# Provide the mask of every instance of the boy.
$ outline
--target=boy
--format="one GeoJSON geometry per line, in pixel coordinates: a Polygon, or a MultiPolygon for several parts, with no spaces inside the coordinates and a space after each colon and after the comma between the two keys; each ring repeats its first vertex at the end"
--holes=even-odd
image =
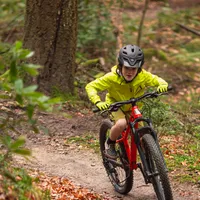
{"type": "MultiPolygon", "coordinates": [[[[101,110],[107,109],[111,103],[127,100],[131,98],[135,98],[140,96],[144,94],[146,87],[151,86],[156,86],[158,92],[166,92],[168,87],[168,83],[161,78],[146,71],[147,70],[142,69],[142,65],[144,64],[144,56],[143,52],[139,46],[129,44],[121,48],[119,52],[118,59],[118,65],[113,67],[110,72],[99,78],[87,84],[85,89],[91,102],[93,103],[101,110]],[[101,100],[98,94],[99,91],[103,91],[107,90],[105,102],[101,100]]],[[[112,113],[114,124],[110,132],[110,136],[105,144],[105,155],[110,158],[115,159],[117,158],[117,154],[115,149],[115,145],[116,139],[120,136],[121,132],[125,129],[127,124],[125,116],[130,112],[131,106],[127,105],[122,107],[116,112],[112,113]]]]}

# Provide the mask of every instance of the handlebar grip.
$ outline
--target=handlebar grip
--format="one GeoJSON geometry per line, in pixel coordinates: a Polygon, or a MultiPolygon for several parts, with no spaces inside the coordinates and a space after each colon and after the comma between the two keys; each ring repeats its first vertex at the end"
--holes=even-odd
{"type": "Polygon", "coordinates": [[[93,113],[96,113],[100,111],[100,109],[96,107],[97,108],[92,109],[93,113]]]}
{"type": "Polygon", "coordinates": [[[172,86],[168,86],[168,91],[174,90],[173,89],[173,87],[172,86]]]}

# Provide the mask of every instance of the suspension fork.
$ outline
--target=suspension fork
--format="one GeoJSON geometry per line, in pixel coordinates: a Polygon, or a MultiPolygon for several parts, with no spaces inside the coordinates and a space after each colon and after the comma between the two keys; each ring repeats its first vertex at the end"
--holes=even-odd
{"type": "Polygon", "coordinates": [[[146,158],[144,153],[143,152],[140,141],[140,137],[137,131],[135,130],[137,130],[139,126],[138,122],[134,122],[136,123],[130,123],[131,130],[132,134],[132,138],[134,139],[134,149],[138,150],[138,152],[140,156],[142,164],[143,164],[143,168],[140,162],[136,164],[139,169],[140,169],[142,173],[146,184],[150,182],[149,178],[151,175],[148,165],[146,161],[146,158]]]}

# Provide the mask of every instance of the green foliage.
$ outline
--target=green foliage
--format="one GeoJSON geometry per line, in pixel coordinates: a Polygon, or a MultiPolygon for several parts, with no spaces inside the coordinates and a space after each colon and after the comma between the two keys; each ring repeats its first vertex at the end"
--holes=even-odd
{"type": "Polygon", "coordinates": [[[180,10],[179,12],[175,12],[171,9],[168,7],[163,7],[161,12],[158,13],[158,19],[159,21],[158,26],[161,28],[166,26],[167,23],[168,27],[170,26],[173,27],[173,30],[178,32],[181,31],[183,31],[174,23],[177,22],[182,23],[190,25],[190,24],[194,24],[199,25],[200,23],[198,17],[199,8],[195,9],[190,9],[180,10]]]}
{"type": "MultiPolygon", "coordinates": [[[[113,33],[114,28],[111,22],[110,15],[109,6],[107,3],[103,3],[98,1],[87,0],[85,1],[78,1],[78,18],[79,16],[78,25],[77,47],[76,58],[76,63],[78,64],[78,68],[76,70],[75,81],[74,83],[76,91],[82,99],[82,94],[86,84],[95,76],[105,70],[99,67],[101,65],[98,58],[102,57],[105,63],[105,67],[112,67],[109,65],[114,65],[116,58],[116,39],[113,33]]],[[[118,2],[118,0],[114,0],[114,2],[118,2]]]]}
{"type": "Polygon", "coordinates": [[[200,130],[199,121],[200,117],[199,112],[200,105],[198,105],[198,100],[199,94],[197,93],[191,93],[187,95],[184,95],[191,100],[190,101],[186,101],[183,99],[179,101],[178,105],[176,105],[176,111],[178,114],[179,119],[183,125],[182,132],[183,133],[187,134],[198,140],[200,137],[200,130]]]}
{"type": "Polygon", "coordinates": [[[158,13],[158,21],[159,19],[158,24],[159,28],[163,27],[161,26],[166,26],[166,24],[171,25],[175,24],[174,23],[174,19],[172,13],[173,11],[168,7],[163,7],[161,12],[158,13]]]}
{"type": "Polygon", "coordinates": [[[79,100],[79,97],[74,94],[73,95],[69,93],[63,94],[65,93],[63,93],[56,87],[52,87],[51,96],[56,97],[54,98],[58,98],[61,99],[59,100],[63,102],[68,101],[73,101],[71,102],[75,101],[74,102],[79,100]]]}
{"type": "Polygon", "coordinates": [[[167,61],[168,60],[166,54],[166,53],[161,50],[157,50],[152,48],[148,48],[144,49],[145,60],[146,59],[152,59],[153,56],[157,57],[159,60],[167,61]]]}
{"type": "Polygon", "coordinates": [[[161,45],[166,45],[167,47],[165,50],[169,58],[168,62],[172,67],[176,64],[180,66],[195,66],[193,72],[198,68],[195,67],[199,65],[199,56],[200,54],[198,46],[198,39],[196,39],[196,35],[189,32],[180,27],[177,22],[191,29],[197,30],[200,24],[199,19],[199,11],[200,11],[199,7],[193,8],[182,9],[177,12],[167,7],[163,7],[162,12],[159,12],[157,25],[154,27],[157,33],[157,40],[161,45]],[[173,50],[168,50],[173,47],[173,50]]]}
{"type": "Polygon", "coordinates": [[[194,39],[190,41],[184,45],[181,46],[184,48],[189,52],[199,52],[200,50],[199,49],[200,43],[200,39],[196,38],[198,39],[194,39]]]}
{"type": "Polygon", "coordinates": [[[79,1],[78,4],[78,12],[79,16],[78,27],[78,38],[77,42],[78,52],[83,52],[80,54],[87,52],[88,55],[84,55],[83,57],[91,57],[90,53],[94,56],[102,56],[114,59],[113,56],[115,49],[115,39],[112,31],[113,29],[110,19],[110,14],[106,7],[105,7],[103,3],[97,1],[93,1],[89,0],[90,1],[79,1]],[[109,51],[105,51],[107,50],[104,48],[109,48],[109,51]]]}
{"type": "Polygon", "coordinates": [[[124,27],[126,31],[125,33],[126,35],[126,32],[129,32],[129,35],[131,32],[135,32],[133,31],[137,32],[139,27],[139,18],[135,18],[130,20],[130,16],[129,16],[125,13],[123,13],[122,18],[122,19],[124,23],[124,27]]]}
{"type": "MultiPolygon", "coordinates": [[[[3,41],[7,41],[10,36],[10,34],[13,35],[13,32],[18,32],[18,30],[23,28],[24,18],[25,2],[27,1],[23,0],[1,0],[0,13],[0,17],[1,21],[0,22],[1,26],[0,31],[0,36],[1,36],[3,41]]],[[[21,35],[19,33],[19,36],[16,34],[14,37],[18,39],[22,39],[21,35]]]]}
{"type": "Polygon", "coordinates": [[[185,66],[193,66],[195,72],[196,71],[200,68],[197,67],[199,66],[200,50],[199,51],[200,40],[198,39],[194,39],[185,44],[181,44],[181,46],[179,54],[175,55],[172,56],[173,62],[174,63],[178,63],[185,66]]]}
{"type": "Polygon", "coordinates": [[[180,173],[176,173],[174,178],[177,179],[182,182],[188,182],[195,183],[197,184],[200,179],[199,178],[200,169],[199,162],[200,155],[199,146],[199,141],[195,140],[191,140],[191,139],[187,137],[183,138],[186,140],[182,145],[182,141],[179,141],[179,143],[176,148],[177,149],[170,149],[170,151],[174,151],[174,152],[171,156],[167,157],[166,158],[167,163],[168,167],[172,169],[176,169],[177,172],[180,170],[180,173]]]}
{"type": "Polygon", "coordinates": [[[173,113],[169,104],[164,103],[157,98],[158,99],[150,99],[143,101],[144,105],[142,109],[142,114],[143,112],[144,117],[150,118],[152,120],[153,124],[154,127],[159,134],[176,134],[180,133],[183,128],[181,123],[176,115],[173,113]]]}
{"type": "MultiPolygon", "coordinates": [[[[198,183],[200,170],[199,165],[200,152],[199,149],[199,140],[200,136],[199,131],[200,131],[199,122],[199,116],[197,106],[197,94],[189,94],[190,102],[186,101],[182,99],[178,101],[178,104],[170,106],[161,102],[157,100],[151,103],[147,102],[149,105],[149,110],[147,105],[144,106],[148,112],[146,112],[146,115],[151,117],[158,132],[161,133],[160,141],[167,163],[168,168],[175,171],[174,175],[175,179],[177,179],[182,182],[187,182],[198,183]]],[[[165,101],[168,100],[168,97],[165,97],[165,101]]],[[[187,98],[189,96],[183,95],[187,98]]]]}
{"type": "Polygon", "coordinates": [[[13,12],[16,13],[14,12],[19,12],[20,9],[24,9],[25,7],[25,0],[1,0],[1,5],[0,10],[1,16],[8,16],[8,14],[13,14],[13,12]]]}
{"type": "MultiPolygon", "coordinates": [[[[180,53],[176,55],[174,55],[170,58],[172,58],[172,62],[174,65],[177,64],[184,66],[189,66],[193,65],[194,66],[198,66],[199,64],[200,51],[192,52],[188,52],[188,51],[184,49],[180,49],[180,53]]],[[[192,71],[196,71],[199,69],[197,68],[196,68],[192,71]]]]}
{"type": "Polygon", "coordinates": [[[10,49],[10,69],[9,69],[0,76],[0,87],[4,90],[11,92],[13,96],[15,101],[20,105],[27,105],[27,112],[30,119],[31,119],[33,111],[32,106],[36,106],[40,108],[48,111],[52,111],[53,107],[51,106],[56,103],[60,103],[58,98],[51,99],[47,96],[41,93],[36,91],[38,86],[37,85],[33,85],[26,87],[24,86],[24,82],[20,75],[23,74],[27,74],[31,76],[36,76],[38,73],[37,69],[41,68],[42,67],[38,65],[28,64],[21,61],[23,61],[27,59],[33,55],[33,53],[26,49],[22,49],[22,43],[20,42],[16,42],[14,46],[10,49]]]}
{"type": "Polygon", "coordinates": [[[91,49],[99,48],[102,44],[103,41],[107,41],[107,42],[112,39],[113,41],[113,34],[110,34],[112,28],[109,20],[109,13],[103,5],[103,4],[99,2],[89,1],[79,1],[78,5],[79,19],[78,30],[79,28],[78,41],[78,48],[82,47],[87,48],[93,48],[91,49]]]}
{"type": "Polygon", "coordinates": [[[15,137],[22,134],[18,132],[16,127],[20,127],[23,122],[23,127],[30,127],[36,132],[38,132],[38,128],[36,124],[36,120],[34,118],[34,113],[38,110],[52,111],[55,104],[57,104],[60,102],[58,98],[51,98],[37,91],[37,85],[33,85],[25,86],[23,79],[23,75],[34,76],[38,74],[38,69],[42,67],[40,66],[26,63],[26,60],[31,57],[34,53],[22,48],[22,43],[18,41],[13,45],[9,49],[9,50],[2,54],[1,60],[0,84],[1,92],[1,96],[9,102],[13,102],[12,105],[21,108],[22,115],[17,114],[11,109],[7,108],[1,109],[0,116],[0,124],[1,132],[0,143],[4,151],[1,152],[0,167],[0,173],[3,177],[3,181],[1,181],[0,185],[2,185],[5,190],[4,192],[5,196],[8,192],[6,188],[12,187],[12,191],[13,195],[20,199],[28,199],[29,193],[37,199],[41,199],[40,195],[37,190],[35,194],[35,190],[32,184],[32,178],[25,173],[22,169],[15,169],[11,164],[12,155],[15,154],[26,157],[31,155],[30,150],[24,148],[25,142],[25,137],[15,137]]]}
{"type": "Polygon", "coordinates": [[[4,135],[6,136],[1,136],[0,139],[1,143],[7,148],[7,154],[14,153],[16,153],[22,155],[27,156],[31,155],[30,151],[28,149],[24,149],[20,147],[24,146],[25,142],[25,138],[21,137],[20,137],[13,141],[9,135],[4,135]]]}
{"type": "Polygon", "coordinates": [[[130,40],[132,44],[136,43],[137,38],[136,34],[139,28],[140,19],[139,18],[135,18],[130,20],[130,16],[125,13],[123,13],[122,18],[124,30],[123,36],[124,34],[124,44],[126,44],[130,43],[130,40]]]}

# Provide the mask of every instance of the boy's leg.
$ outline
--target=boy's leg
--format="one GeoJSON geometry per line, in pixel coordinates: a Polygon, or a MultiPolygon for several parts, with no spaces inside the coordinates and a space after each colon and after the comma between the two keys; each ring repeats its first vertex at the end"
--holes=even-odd
{"type": "Polygon", "coordinates": [[[112,141],[116,141],[117,139],[125,128],[126,128],[126,119],[121,119],[117,120],[115,124],[112,126],[110,134],[110,138],[112,141]]]}
{"type": "Polygon", "coordinates": [[[115,122],[112,128],[111,127],[110,139],[114,141],[116,141],[116,140],[120,135],[122,132],[126,127],[127,121],[126,123],[125,115],[120,109],[116,112],[113,112],[112,114],[112,118],[114,121],[115,122]]]}
{"type": "Polygon", "coordinates": [[[118,112],[113,113],[113,119],[115,122],[115,123],[111,129],[110,135],[108,139],[105,144],[106,150],[105,152],[108,157],[115,159],[117,158],[117,154],[115,148],[115,143],[117,139],[125,128],[126,128],[126,121],[124,113],[120,110],[116,111],[118,112]]]}

